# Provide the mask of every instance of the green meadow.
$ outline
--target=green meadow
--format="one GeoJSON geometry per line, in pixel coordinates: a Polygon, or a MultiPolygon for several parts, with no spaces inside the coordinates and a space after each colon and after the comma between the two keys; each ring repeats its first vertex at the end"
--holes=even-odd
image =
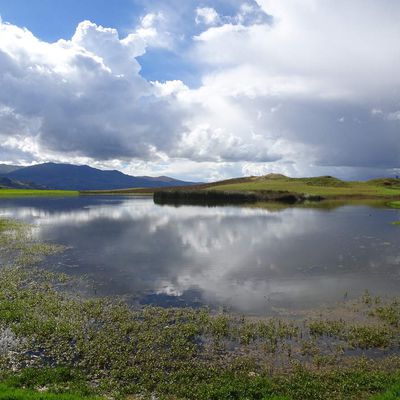
{"type": "Polygon", "coordinates": [[[345,181],[332,177],[302,178],[290,178],[280,175],[261,177],[248,178],[246,182],[233,183],[225,182],[211,188],[218,190],[233,191],[286,191],[321,196],[328,198],[390,198],[400,198],[400,179],[378,179],[367,181],[345,181]]]}
{"type": "Polygon", "coordinates": [[[0,188],[0,197],[11,197],[30,196],[34,197],[41,196],[49,196],[47,197],[56,196],[75,196],[80,195],[78,191],[51,190],[44,190],[22,189],[14,189],[0,188]]]}
{"type": "Polygon", "coordinates": [[[262,191],[266,192],[277,191],[282,191],[313,196],[320,196],[326,199],[325,201],[336,200],[353,201],[367,201],[380,200],[387,201],[392,200],[394,205],[396,205],[395,200],[400,200],[400,179],[389,178],[375,179],[367,181],[345,181],[334,177],[328,176],[305,178],[290,178],[283,175],[275,174],[270,174],[265,176],[238,178],[222,181],[189,186],[169,188],[134,188],[121,190],[99,191],[82,191],[83,194],[112,194],[119,195],[123,194],[130,195],[150,195],[159,190],[163,191],[214,190],[229,192],[243,191],[253,192],[262,191]]]}

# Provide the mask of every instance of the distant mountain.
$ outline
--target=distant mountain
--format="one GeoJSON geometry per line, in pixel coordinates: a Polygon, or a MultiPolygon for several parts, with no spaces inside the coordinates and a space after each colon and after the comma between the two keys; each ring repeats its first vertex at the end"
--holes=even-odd
{"type": "Polygon", "coordinates": [[[37,185],[41,185],[50,189],[71,190],[103,190],[120,189],[136,187],[165,187],[191,185],[193,182],[186,182],[163,176],[162,177],[132,176],[124,174],[116,170],[101,170],[84,165],[80,166],[67,164],[44,163],[15,170],[6,174],[0,174],[7,178],[21,182],[32,182],[37,185]]]}
{"type": "Polygon", "coordinates": [[[0,164],[0,175],[7,174],[12,172],[23,167],[19,166],[5,164],[0,164]]]}
{"type": "Polygon", "coordinates": [[[0,188],[15,189],[45,189],[47,188],[42,185],[40,185],[32,183],[22,182],[5,177],[0,177],[0,188]]]}

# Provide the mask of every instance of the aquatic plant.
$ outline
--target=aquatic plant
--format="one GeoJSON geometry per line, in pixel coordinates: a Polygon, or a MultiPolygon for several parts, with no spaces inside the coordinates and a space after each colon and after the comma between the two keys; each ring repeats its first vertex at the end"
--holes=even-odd
{"type": "MultiPolygon", "coordinates": [[[[125,398],[129,395],[142,399],[158,398],[163,399],[223,400],[242,399],[357,399],[381,392],[400,381],[400,358],[388,355],[381,348],[399,348],[398,303],[362,299],[353,312],[362,316],[362,322],[333,319],[285,320],[281,318],[252,318],[223,313],[215,313],[207,309],[169,309],[154,307],[133,308],[122,301],[105,298],[87,298],[69,289],[75,285],[72,278],[36,268],[18,265],[23,247],[19,248],[19,224],[3,223],[7,246],[0,249],[9,255],[10,266],[0,268],[0,379],[4,391],[14,398],[51,399],[54,393],[61,399],[77,399],[81,396],[105,395],[109,398],[125,398]],[[368,349],[374,349],[375,360],[368,360],[364,357],[368,349]],[[359,349],[360,357],[350,356],[353,348],[359,349]],[[19,251],[14,253],[8,246],[19,251]]],[[[40,251],[46,253],[46,247],[39,247],[40,251]]]]}

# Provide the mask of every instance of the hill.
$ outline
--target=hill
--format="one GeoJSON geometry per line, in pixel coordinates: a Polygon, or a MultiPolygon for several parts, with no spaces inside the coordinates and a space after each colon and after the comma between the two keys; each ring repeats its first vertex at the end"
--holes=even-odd
{"type": "Polygon", "coordinates": [[[0,175],[13,181],[26,182],[32,182],[37,185],[51,189],[64,190],[107,190],[137,187],[146,188],[191,185],[191,182],[186,182],[167,177],[130,176],[116,170],[101,170],[84,165],[81,166],[68,164],[46,163],[22,168],[0,175]]]}
{"type": "Polygon", "coordinates": [[[313,196],[320,196],[328,198],[400,198],[400,179],[385,178],[367,181],[346,181],[330,176],[325,176],[304,178],[274,177],[271,179],[268,175],[261,177],[251,177],[241,182],[227,182],[227,181],[208,187],[216,190],[235,191],[264,191],[268,190],[277,191],[287,190],[296,193],[301,193],[313,196]]]}
{"type": "Polygon", "coordinates": [[[22,182],[8,178],[9,177],[0,177],[0,188],[15,189],[47,189],[45,186],[37,184],[26,182],[22,182]]]}
{"type": "Polygon", "coordinates": [[[12,172],[16,170],[21,168],[21,166],[10,165],[6,164],[0,164],[0,175],[7,174],[12,172]]]}
{"type": "MultiPolygon", "coordinates": [[[[177,187],[176,190],[197,190],[235,192],[289,192],[297,194],[303,194],[307,196],[319,196],[328,199],[383,199],[400,200],[400,179],[388,178],[377,179],[366,181],[344,181],[332,176],[328,176],[297,178],[292,178],[278,174],[271,174],[262,176],[255,176],[236,178],[215,182],[194,185],[183,187],[177,187]]],[[[161,188],[154,189],[148,188],[109,192],[114,194],[125,193],[149,193],[165,190],[161,188]]]]}

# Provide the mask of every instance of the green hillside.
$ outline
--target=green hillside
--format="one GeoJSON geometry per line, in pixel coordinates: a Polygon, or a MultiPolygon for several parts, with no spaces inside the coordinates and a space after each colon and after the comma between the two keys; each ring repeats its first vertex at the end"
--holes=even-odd
{"type": "Polygon", "coordinates": [[[400,179],[376,179],[368,181],[343,181],[337,178],[329,176],[316,177],[312,178],[291,178],[280,175],[269,175],[262,177],[249,177],[245,182],[231,183],[228,182],[215,185],[210,185],[209,189],[232,191],[251,191],[272,190],[287,191],[312,195],[317,195],[325,197],[333,197],[337,198],[346,197],[374,198],[378,197],[391,198],[400,198],[400,179]]]}
{"type": "Polygon", "coordinates": [[[400,200],[400,179],[387,178],[375,179],[367,181],[346,181],[330,176],[311,177],[301,178],[292,178],[279,174],[271,174],[259,177],[244,177],[231,179],[215,182],[196,185],[167,188],[129,188],[121,190],[99,191],[83,191],[84,194],[151,194],[158,191],[173,190],[220,190],[228,192],[231,191],[282,191],[305,194],[313,196],[320,196],[332,199],[379,199],[400,200]]]}

